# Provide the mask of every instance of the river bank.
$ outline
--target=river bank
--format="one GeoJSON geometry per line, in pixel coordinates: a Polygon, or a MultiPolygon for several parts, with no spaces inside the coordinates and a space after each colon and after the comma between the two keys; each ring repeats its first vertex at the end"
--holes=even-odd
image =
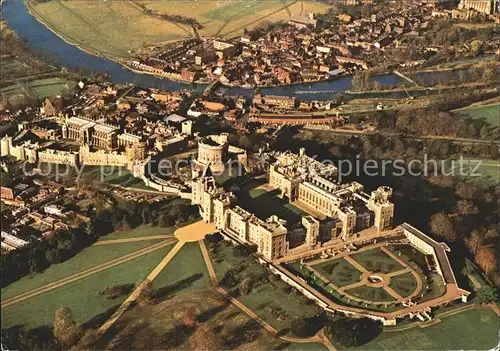
{"type": "MultiPolygon", "coordinates": [[[[51,30],[30,13],[24,1],[6,0],[2,5],[3,19],[8,22],[10,27],[18,33],[19,37],[25,40],[32,47],[53,56],[61,66],[78,69],[83,69],[93,72],[104,72],[109,74],[113,83],[120,84],[129,84],[172,91],[187,90],[202,92],[208,84],[187,83],[161,78],[141,72],[133,72],[124,67],[118,59],[113,60],[101,55],[97,55],[69,42],[51,30]]],[[[338,76],[331,80],[282,86],[264,87],[259,88],[261,93],[267,95],[300,96],[300,100],[330,100],[336,95],[352,90],[352,76],[338,76]]],[[[233,87],[221,85],[217,88],[216,92],[223,95],[232,96],[244,96],[249,98],[253,96],[253,89],[242,87],[233,87]]],[[[402,84],[405,80],[393,74],[384,74],[371,77],[371,82],[377,82],[383,87],[394,87],[402,84]]],[[[424,83],[429,82],[438,77],[450,79],[439,72],[417,74],[417,78],[424,83]]],[[[395,97],[407,97],[406,92],[394,92],[395,97]]],[[[443,73],[450,75],[452,81],[455,76],[448,71],[443,73]]]]}

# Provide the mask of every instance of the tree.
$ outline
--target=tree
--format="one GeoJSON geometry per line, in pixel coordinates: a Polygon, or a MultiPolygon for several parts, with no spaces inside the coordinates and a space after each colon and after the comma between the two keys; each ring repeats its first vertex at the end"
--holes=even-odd
{"type": "Polygon", "coordinates": [[[324,325],[324,319],[320,316],[314,316],[312,317],[298,317],[294,318],[291,322],[291,329],[292,333],[298,337],[302,337],[302,338],[314,336],[324,325]]]}
{"type": "Polygon", "coordinates": [[[119,230],[124,231],[128,231],[132,230],[132,225],[130,223],[127,215],[125,215],[122,220],[119,226],[119,230]]]}
{"type": "Polygon", "coordinates": [[[90,240],[92,240],[94,239],[96,234],[95,232],[95,228],[93,223],[91,222],[93,221],[89,221],[85,224],[84,231],[85,233],[90,240]]]}
{"type": "Polygon", "coordinates": [[[469,200],[458,200],[456,204],[457,210],[459,214],[464,215],[474,215],[479,213],[477,206],[475,206],[474,202],[469,200]]]}
{"type": "Polygon", "coordinates": [[[75,323],[70,309],[66,307],[61,307],[55,312],[54,319],[53,335],[59,340],[61,344],[67,348],[69,348],[77,343],[81,335],[81,329],[79,325],[75,323]]]}
{"type": "Polygon", "coordinates": [[[457,184],[455,191],[456,195],[457,195],[465,199],[473,199],[477,196],[478,190],[478,189],[475,185],[465,182],[461,182],[457,184]]]}
{"type": "Polygon", "coordinates": [[[149,224],[151,221],[151,210],[149,206],[147,205],[142,209],[141,216],[142,220],[142,224],[149,224]]]}
{"type": "Polygon", "coordinates": [[[475,57],[479,55],[481,53],[482,47],[482,43],[478,40],[473,40],[470,45],[470,50],[471,54],[475,57]]]}
{"type": "Polygon", "coordinates": [[[481,129],[480,131],[480,135],[482,139],[486,139],[489,133],[489,129],[488,129],[487,125],[484,125],[481,129]]]}
{"type": "Polygon", "coordinates": [[[476,295],[480,303],[488,304],[489,303],[498,301],[498,292],[497,288],[494,287],[489,285],[483,285],[476,291],[476,295]]]}
{"type": "Polygon", "coordinates": [[[164,214],[160,214],[158,218],[158,227],[167,227],[167,223],[166,216],[164,214]]]}
{"type": "Polygon", "coordinates": [[[241,295],[246,295],[249,293],[250,293],[252,286],[252,282],[251,277],[246,277],[239,285],[239,291],[241,295]]]}
{"type": "Polygon", "coordinates": [[[45,257],[48,262],[52,264],[55,263],[59,263],[60,261],[60,257],[59,250],[56,248],[50,248],[52,249],[48,249],[45,254],[45,257]]]}
{"type": "Polygon", "coordinates": [[[477,249],[481,246],[483,241],[481,233],[477,230],[473,230],[469,238],[466,238],[465,241],[466,246],[468,247],[473,254],[476,254],[477,249]]]}
{"type": "Polygon", "coordinates": [[[447,215],[443,213],[434,214],[431,218],[430,227],[431,231],[435,234],[443,237],[447,240],[452,242],[457,239],[457,235],[454,229],[453,224],[447,215]]]}
{"type": "Polygon", "coordinates": [[[137,298],[138,303],[142,305],[146,305],[151,303],[153,301],[154,297],[154,290],[151,281],[146,278],[144,282],[140,285],[139,290],[140,288],[139,294],[137,298]]]}
{"type": "Polygon", "coordinates": [[[475,256],[475,260],[476,262],[487,275],[490,273],[491,269],[495,267],[496,263],[496,255],[495,251],[491,248],[486,246],[481,246],[477,248],[475,256]]]}
{"type": "Polygon", "coordinates": [[[376,338],[382,331],[382,323],[367,318],[357,319],[351,319],[343,318],[334,322],[328,327],[326,332],[330,335],[332,340],[337,343],[346,348],[355,347],[362,345],[376,338]]]}

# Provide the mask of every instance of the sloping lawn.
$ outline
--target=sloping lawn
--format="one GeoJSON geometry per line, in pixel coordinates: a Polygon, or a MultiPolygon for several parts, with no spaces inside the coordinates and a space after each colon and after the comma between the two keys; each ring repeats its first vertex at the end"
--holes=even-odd
{"type": "Polygon", "coordinates": [[[186,243],[167,265],[160,273],[153,282],[153,286],[160,298],[169,296],[181,292],[185,292],[203,289],[210,287],[210,278],[198,243],[194,242],[190,243],[186,243]]]}
{"type": "Polygon", "coordinates": [[[85,249],[67,261],[57,264],[52,265],[42,273],[37,274],[32,277],[26,276],[2,289],[1,292],[1,299],[3,300],[56,281],[70,276],[74,274],[91,268],[154,244],[159,240],[148,240],[139,242],[112,244],[114,245],[91,246],[85,249]]]}
{"type": "Polygon", "coordinates": [[[407,330],[396,332],[385,331],[378,337],[374,340],[358,348],[360,350],[476,350],[485,350],[492,349],[497,346],[498,342],[499,328],[499,318],[494,312],[489,309],[478,308],[458,313],[458,314],[446,317],[441,317],[442,319],[439,323],[422,328],[417,326],[407,330]]]}
{"type": "Polygon", "coordinates": [[[174,227],[161,227],[145,225],[141,225],[129,231],[125,232],[114,232],[100,238],[99,237],[99,241],[111,240],[131,238],[136,238],[146,236],[162,235],[169,234],[173,234],[176,228],[174,227]]]}
{"type": "Polygon", "coordinates": [[[132,284],[136,286],[146,277],[171,249],[173,244],[151,253],[80,280],[74,282],[2,309],[2,328],[6,328],[23,323],[27,328],[33,328],[44,325],[52,326],[55,311],[62,306],[70,308],[76,321],[82,323],[117,307],[125,300],[126,296],[122,296],[114,300],[109,300],[97,293],[105,288],[117,285],[132,284]]]}
{"type": "MultiPolygon", "coordinates": [[[[211,252],[212,259],[214,263],[214,268],[219,282],[230,268],[240,264],[244,268],[238,274],[242,280],[249,277],[255,282],[252,286],[251,290],[247,295],[238,294],[237,299],[277,330],[282,331],[286,334],[289,330],[291,321],[293,317],[302,316],[310,317],[318,313],[316,306],[312,303],[299,292],[292,291],[285,282],[280,280],[276,281],[263,281],[261,280],[266,271],[264,267],[259,264],[251,257],[239,258],[234,255],[233,247],[227,246],[223,243],[219,243],[215,252],[211,252]]],[[[232,289],[225,289],[229,291],[239,290],[237,286],[232,289]]]]}

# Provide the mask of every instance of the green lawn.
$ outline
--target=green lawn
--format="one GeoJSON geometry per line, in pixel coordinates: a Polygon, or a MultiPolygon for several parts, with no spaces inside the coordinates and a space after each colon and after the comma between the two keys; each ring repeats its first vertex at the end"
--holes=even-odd
{"type": "Polygon", "coordinates": [[[67,261],[57,264],[51,265],[48,269],[41,273],[37,274],[32,277],[26,276],[2,289],[1,292],[1,299],[3,300],[45,285],[67,277],[71,275],[99,265],[111,260],[144,248],[158,242],[158,240],[149,240],[145,241],[98,246],[91,246],[85,249],[67,261]]]}
{"type": "Polygon", "coordinates": [[[367,286],[359,286],[352,289],[344,291],[349,294],[367,301],[380,302],[392,302],[396,300],[386,291],[382,288],[375,288],[367,286]]]}
{"type": "Polygon", "coordinates": [[[180,291],[184,292],[189,291],[198,290],[210,287],[210,278],[198,243],[193,242],[191,243],[186,243],[156,278],[153,282],[153,286],[159,295],[163,297],[167,297],[180,291]]]}
{"type": "Polygon", "coordinates": [[[417,286],[417,282],[415,278],[412,273],[406,273],[392,277],[389,286],[398,293],[401,297],[406,297],[412,294],[415,290],[417,286]]]}
{"type": "Polygon", "coordinates": [[[498,185],[500,182],[500,161],[489,159],[465,159],[461,165],[458,159],[448,159],[446,165],[446,172],[458,174],[471,181],[488,185],[498,185]]]}
{"type": "Polygon", "coordinates": [[[23,95],[27,97],[36,97],[39,99],[43,99],[47,97],[54,97],[58,95],[66,95],[72,93],[76,83],[62,78],[55,77],[53,78],[46,78],[24,82],[22,81],[18,81],[14,84],[9,85],[0,89],[0,94],[8,97],[15,95],[23,95]]]}
{"type": "Polygon", "coordinates": [[[267,191],[263,189],[248,189],[244,188],[242,190],[240,202],[241,207],[253,213],[258,217],[264,220],[273,215],[277,215],[278,217],[287,221],[287,224],[295,223],[301,220],[301,217],[308,214],[284,200],[277,197],[280,191],[267,191]]]}
{"type": "Polygon", "coordinates": [[[324,350],[328,350],[328,349],[324,344],[320,343],[290,343],[290,345],[288,345],[286,349],[289,350],[305,351],[305,350],[309,351],[324,350]]]}
{"type": "Polygon", "coordinates": [[[420,267],[426,267],[425,255],[412,246],[408,244],[400,244],[388,246],[388,248],[394,255],[398,256],[403,260],[409,265],[412,266],[415,264],[420,267]]]}
{"type": "Polygon", "coordinates": [[[351,255],[351,257],[368,270],[373,272],[377,272],[388,273],[403,269],[403,267],[396,261],[390,257],[380,249],[376,248],[351,255]]]}
{"type": "Polygon", "coordinates": [[[316,270],[322,275],[326,278],[330,280],[335,285],[340,287],[352,284],[358,282],[360,279],[361,273],[358,269],[353,266],[348,262],[342,258],[334,259],[312,266],[316,270]]]}
{"type": "Polygon", "coordinates": [[[165,256],[174,245],[170,245],[146,255],[77,281],[21,302],[2,309],[2,328],[7,328],[15,325],[24,324],[31,329],[42,325],[52,325],[54,313],[59,307],[67,307],[71,309],[76,321],[82,323],[119,306],[127,296],[120,297],[114,300],[108,300],[97,293],[107,287],[125,284],[139,284],[165,256]]]}
{"type": "Polygon", "coordinates": [[[496,103],[491,105],[471,107],[471,106],[461,109],[453,111],[457,114],[461,116],[469,116],[475,119],[483,119],[487,121],[492,127],[500,127],[500,104],[496,103]]]}
{"type": "MultiPolygon", "coordinates": [[[[281,281],[273,281],[271,282],[259,282],[253,285],[250,293],[246,295],[240,295],[236,298],[244,304],[268,323],[279,331],[288,331],[290,324],[292,318],[296,316],[312,316],[318,314],[316,306],[298,292],[291,292],[286,283],[281,281]],[[270,309],[277,309],[284,316],[284,320],[279,320],[270,314],[270,309]]],[[[251,258],[239,258],[234,255],[233,248],[222,243],[219,243],[214,255],[212,254],[214,262],[214,268],[219,281],[230,268],[240,264],[247,265],[239,274],[242,278],[252,276],[256,282],[266,269],[251,258]]]]}
{"type": "Polygon", "coordinates": [[[492,349],[497,346],[498,342],[499,328],[499,318],[494,312],[488,309],[473,309],[446,317],[440,317],[441,321],[437,324],[421,328],[417,326],[407,330],[390,332],[385,330],[378,338],[358,348],[360,350],[458,350],[462,349],[469,350],[485,350],[492,349]]]}
{"type": "Polygon", "coordinates": [[[38,97],[39,99],[43,99],[47,97],[50,97],[62,94],[64,95],[69,94],[74,90],[76,83],[68,80],[57,77],[47,78],[30,81],[29,84],[30,90],[34,92],[38,97]]]}
{"type": "Polygon", "coordinates": [[[114,240],[119,239],[132,238],[136,238],[146,236],[160,235],[167,234],[173,234],[176,228],[174,227],[162,227],[145,225],[141,225],[127,232],[114,232],[107,235],[99,238],[99,241],[114,240]]]}

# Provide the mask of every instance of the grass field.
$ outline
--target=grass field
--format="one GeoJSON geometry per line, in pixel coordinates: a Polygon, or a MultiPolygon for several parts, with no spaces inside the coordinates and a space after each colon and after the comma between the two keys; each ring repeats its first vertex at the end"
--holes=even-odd
{"type": "Polygon", "coordinates": [[[63,78],[55,77],[49,78],[37,79],[25,82],[19,81],[13,84],[0,88],[0,95],[8,97],[16,95],[20,95],[28,97],[37,97],[38,99],[42,99],[59,95],[66,95],[71,93],[75,86],[75,82],[70,81],[63,78]]]}
{"type": "Polygon", "coordinates": [[[85,166],[79,180],[86,182],[105,182],[109,184],[118,185],[125,187],[143,190],[157,191],[156,189],[146,186],[143,181],[139,178],[134,177],[132,173],[124,167],[116,166],[85,166]]]}
{"type": "Polygon", "coordinates": [[[114,240],[118,239],[135,238],[146,236],[160,235],[167,234],[173,234],[176,228],[174,227],[161,227],[146,225],[142,225],[135,228],[130,231],[124,232],[114,232],[109,234],[105,236],[100,237],[98,241],[114,240]]]}
{"type": "Polygon", "coordinates": [[[407,330],[395,332],[385,331],[378,337],[374,340],[358,348],[360,350],[458,350],[462,349],[467,350],[485,350],[492,349],[497,346],[498,342],[499,328],[499,319],[497,315],[489,309],[472,309],[451,316],[441,317],[439,323],[421,328],[417,326],[407,330]]]}
{"type": "Polygon", "coordinates": [[[30,81],[29,84],[30,89],[37,95],[39,99],[43,99],[47,97],[55,96],[60,94],[64,95],[68,94],[73,91],[76,84],[74,82],[68,81],[62,78],[56,77],[52,78],[47,78],[30,81]]]}
{"type": "Polygon", "coordinates": [[[94,1],[72,0],[66,1],[54,0],[46,3],[30,3],[30,9],[34,15],[64,39],[89,51],[114,58],[125,58],[131,56],[129,51],[150,45],[194,36],[192,28],[182,24],[167,21],[145,13],[139,5],[144,5],[147,9],[160,14],[179,15],[196,19],[203,27],[199,32],[203,36],[233,37],[241,34],[245,28],[250,29],[264,23],[288,20],[292,14],[306,14],[310,12],[325,12],[329,7],[309,0],[298,1],[294,0],[249,0],[245,1],[233,0],[219,1],[215,0],[195,1],[165,0],[167,1],[137,0],[133,1],[123,0],[94,1]]]}
{"type": "Polygon", "coordinates": [[[483,119],[487,121],[492,127],[500,127],[500,106],[499,102],[494,104],[481,106],[470,106],[458,110],[454,110],[454,114],[455,113],[461,116],[469,116],[475,119],[483,119]]]}
{"type": "MultiPolygon", "coordinates": [[[[240,301],[272,326],[279,331],[287,332],[289,330],[291,319],[296,316],[312,316],[317,314],[316,307],[307,300],[301,293],[295,292],[291,292],[286,283],[280,281],[276,282],[261,282],[254,284],[249,294],[237,296],[240,301]],[[282,321],[274,317],[269,313],[272,308],[279,310],[285,316],[282,321]]],[[[219,281],[230,268],[242,263],[247,266],[239,273],[246,278],[250,276],[256,277],[260,276],[265,269],[251,258],[246,259],[235,257],[232,246],[226,246],[223,244],[218,244],[216,251],[212,254],[214,261],[214,268],[219,281]]]]}
{"type": "Polygon", "coordinates": [[[146,247],[158,242],[157,239],[137,242],[98,246],[91,246],[85,249],[67,261],[57,264],[52,265],[43,272],[32,277],[26,276],[2,289],[1,292],[1,299],[3,300],[70,276],[74,274],[96,266],[146,247]]]}
{"type": "Polygon", "coordinates": [[[463,172],[457,174],[462,174],[466,178],[474,182],[490,185],[496,185],[500,183],[500,161],[489,159],[464,159],[464,163],[460,167],[459,161],[450,159],[447,165],[447,172],[463,172]]]}
{"type": "Polygon", "coordinates": [[[281,219],[286,220],[288,224],[300,221],[301,217],[308,214],[284,200],[277,197],[279,191],[269,191],[262,189],[243,189],[241,196],[241,206],[245,209],[253,213],[258,217],[264,220],[273,215],[277,215],[281,219]]]}
{"type": "Polygon", "coordinates": [[[206,266],[198,243],[194,242],[192,243],[186,243],[157,277],[153,282],[153,286],[161,296],[165,298],[174,294],[181,292],[185,292],[205,289],[210,287],[210,280],[206,266]]]}
{"type": "Polygon", "coordinates": [[[313,266],[311,266],[321,274],[330,280],[334,285],[341,287],[355,283],[357,283],[360,279],[361,272],[353,266],[348,262],[342,258],[330,260],[313,266]]]}
{"type": "MultiPolygon", "coordinates": [[[[105,288],[116,285],[140,283],[163,258],[173,246],[171,245],[146,255],[77,281],[64,286],[2,309],[2,328],[7,328],[14,325],[23,324],[30,328],[45,325],[51,326],[53,321],[55,311],[60,307],[67,307],[71,309],[77,322],[86,322],[102,313],[106,313],[110,309],[117,308],[126,296],[121,297],[114,300],[109,300],[97,293],[105,288]]],[[[109,247],[119,247],[114,244],[109,247]]]]}
{"type": "Polygon", "coordinates": [[[414,292],[417,286],[417,282],[415,278],[412,273],[406,273],[392,277],[389,286],[394,290],[401,296],[406,298],[407,297],[414,292]]]}

